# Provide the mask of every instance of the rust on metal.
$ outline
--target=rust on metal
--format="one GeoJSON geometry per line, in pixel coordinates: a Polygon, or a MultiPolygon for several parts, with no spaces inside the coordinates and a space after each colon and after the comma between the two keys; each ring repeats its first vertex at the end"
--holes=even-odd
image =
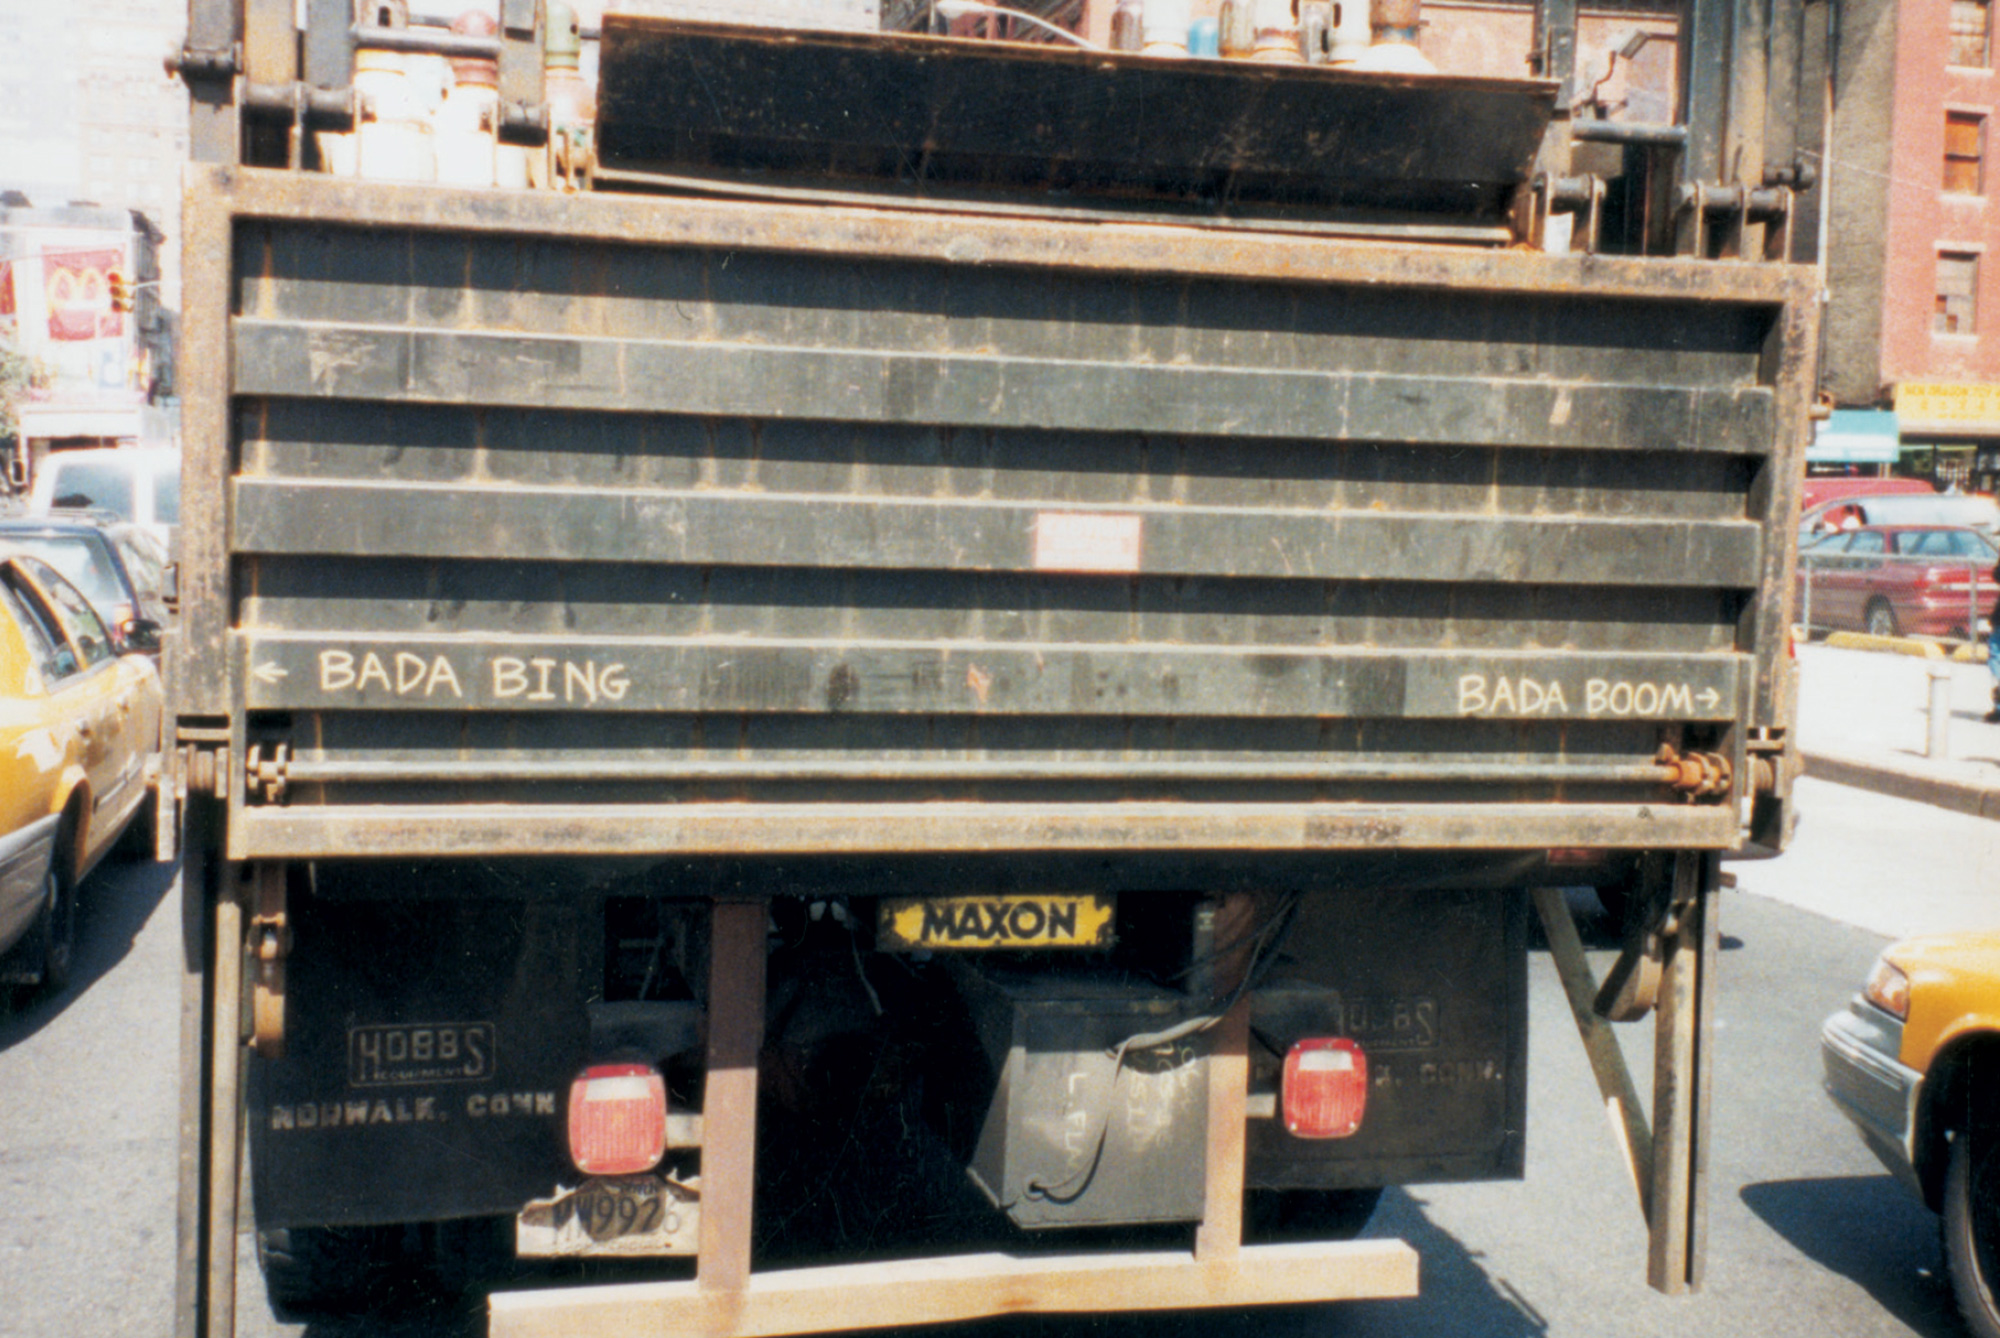
{"type": "Polygon", "coordinates": [[[245,947],[248,959],[252,999],[251,1048],[260,1058],[277,1059],[284,1054],[286,960],[292,948],[292,935],[287,911],[285,863],[267,860],[250,866],[252,906],[245,947]]]}
{"type": "Polygon", "coordinates": [[[1667,783],[1675,790],[1695,798],[1718,799],[1728,796],[1732,784],[1733,768],[1727,757],[1711,752],[1681,752],[1669,744],[1662,744],[1656,756],[1656,762],[1663,769],[1667,783]]]}
{"type": "Polygon", "coordinates": [[[1513,851],[1584,846],[1631,849],[1733,849],[1739,840],[1735,815],[1728,805],[1546,803],[1436,804],[1186,803],[947,803],[815,804],[426,804],[243,809],[229,830],[230,858],[494,857],[567,851],[582,854],[872,854],[1006,850],[1154,850],[1321,851],[1405,848],[1513,851]]]}
{"type": "Polygon", "coordinates": [[[1810,268],[1778,265],[1721,265],[1693,259],[1553,255],[1522,250],[1478,250],[1272,234],[1216,235],[1155,226],[1102,223],[1081,228],[1053,214],[1046,219],[966,217],[949,221],[896,211],[686,198],[665,207],[649,198],[424,188],[250,168],[196,168],[193,189],[198,211],[229,217],[319,222],[329,226],[562,236],[615,243],[747,248],[977,265],[1053,266],[1110,272],[1183,274],[1321,284],[1362,283],[1403,287],[1591,296],[1714,299],[1734,303],[1808,306],[1816,300],[1816,281],[1810,268]]]}

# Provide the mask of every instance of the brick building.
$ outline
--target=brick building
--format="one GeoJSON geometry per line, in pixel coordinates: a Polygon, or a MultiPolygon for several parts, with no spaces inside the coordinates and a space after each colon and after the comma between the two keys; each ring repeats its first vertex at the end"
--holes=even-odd
{"type": "Polygon", "coordinates": [[[1877,411],[1880,435],[1897,439],[1901,472],[1932,473],[1941,481],[1990,488],[2000,467],[2000,202],[2000,177],[1990,160],[1994,113],[2000,103],[1992,0],[1857,0],[1843,5],[1834,128],[1826,169],[1830,205],[1824,385],[1842,409],[1877,411]]]}

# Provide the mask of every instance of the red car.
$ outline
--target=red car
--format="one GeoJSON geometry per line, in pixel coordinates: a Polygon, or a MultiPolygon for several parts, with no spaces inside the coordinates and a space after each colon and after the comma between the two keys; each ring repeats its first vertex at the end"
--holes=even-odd
{"type": "Polygon", "coordinates": [[[1880,636],[1919,635],[1967,640],[1985,636],[1987,615],[2000,591],[1992,570],[2000,553],[1986,536],[1968,527],[1873,525],[1829,533],[1800,548],[1794,608],[1798,622],[1813,630],[1859,630],[1880,636]]]}

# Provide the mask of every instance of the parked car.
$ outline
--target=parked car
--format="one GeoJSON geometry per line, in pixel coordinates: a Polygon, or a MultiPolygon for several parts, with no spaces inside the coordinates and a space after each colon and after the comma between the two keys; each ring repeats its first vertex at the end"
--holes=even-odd
{"type": "Polygon", "coordinates": [[[1993,497],[1981,494],[1891,493],[1832,497],[1802,511],[1799,533],[1802,546],[1818,536],[1854,526],[1940,526],[1973,528],[1991,538],[2000,532],[2000,506],[1993,497]]]}
{"type": "Polygon", "coordinates": [[[1986,615],[2000,591],[1992,572],[2000,552],[1986,535],[1964,526],[1862,526],[1819,536],[1800,549],[1794,607],[1798,621],[1810,630],[1860,630],[1879,636],[1917,635],[1972,639],[1985,635],[1986,615]]]}
{"type": "Polygon", "coordinates": [[[61,988],[68,975],[73,940],[76,888],[128,827],[150,814],[147,766],[158,747],[164,706],[159,672],[145,656],[117,654],[111,634],[83,594],[45,562],[0,543],[0,984],[61,988]]]}
{"type": "Polygon", "coordinates": [[[2000,1338],[2000,1055],[2000,930],[1908,939],[1883,951],[1858,996],[1823,1024],[1821,1047],[1826,1091],[1885,1165],[1941,1217],[1944,1250],[1959,1308],[1976,1338],[2000,1338]]]}
{"type": "Polygon", "coordinates": [[[1810,511],[1828,501],[1897,494],[1931,497],[1939,495],[1936,486],[1926,479],[1902,477],[1879,478],[1833,475],[1809,476],[1803,482],[1801,496],[1802,510],[1810,511]]]}
{"type": "Polygon", "coordinates": [[[84,593],[105,621],[119,653],[141,652],[158,657],[161,633],[172,617],[168,599],[166,553],[152,532],[102,513],[57,512],[46,516],[0,518],[0,540],[47,562],[84,593]]]}
{"type": "Polygon", "coordinates": [[[39,465],[30,491],[29,512],[45,515],[62,508],[89,508],[111,512],[124,520],[151,529],[169,553],[176,552],[178,523],[180,451],[164,447],[120,447],[53,452],[39,465]]]}

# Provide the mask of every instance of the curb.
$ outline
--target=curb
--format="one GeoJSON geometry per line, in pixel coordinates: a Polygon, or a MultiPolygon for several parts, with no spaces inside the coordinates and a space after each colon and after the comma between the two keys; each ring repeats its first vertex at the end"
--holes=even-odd
{"type": "Polygon", "coordinates": [[[1825,645],[1832,648],[1883,651],[1921,658],[1938,659],[1946,657],[1943,646],[1935,642],[1900,636],[1887,637],[1847,631],[1838,631],[1829,634],[1824,641],[1825,645]]]}
{"type": "Polygon", "coordinates": [[[1988,656],[1984,642],[1953,642],[1906,636],[1882,637],[1850,631],[1836,631],[1826,635],[1820,643],[1832,648],[1879,651],[1929,659],[1944,658],[1961,663],[1985,663],[1988,656]]]}
{"type": "Polygon", "coordinates": [[[1805,776],[1924,803],[1976,817],[2000,820],[2000,785],[1930,776],[1913,770],[1843,756],[1802,750],[1801,757],[1805,776]]]}

